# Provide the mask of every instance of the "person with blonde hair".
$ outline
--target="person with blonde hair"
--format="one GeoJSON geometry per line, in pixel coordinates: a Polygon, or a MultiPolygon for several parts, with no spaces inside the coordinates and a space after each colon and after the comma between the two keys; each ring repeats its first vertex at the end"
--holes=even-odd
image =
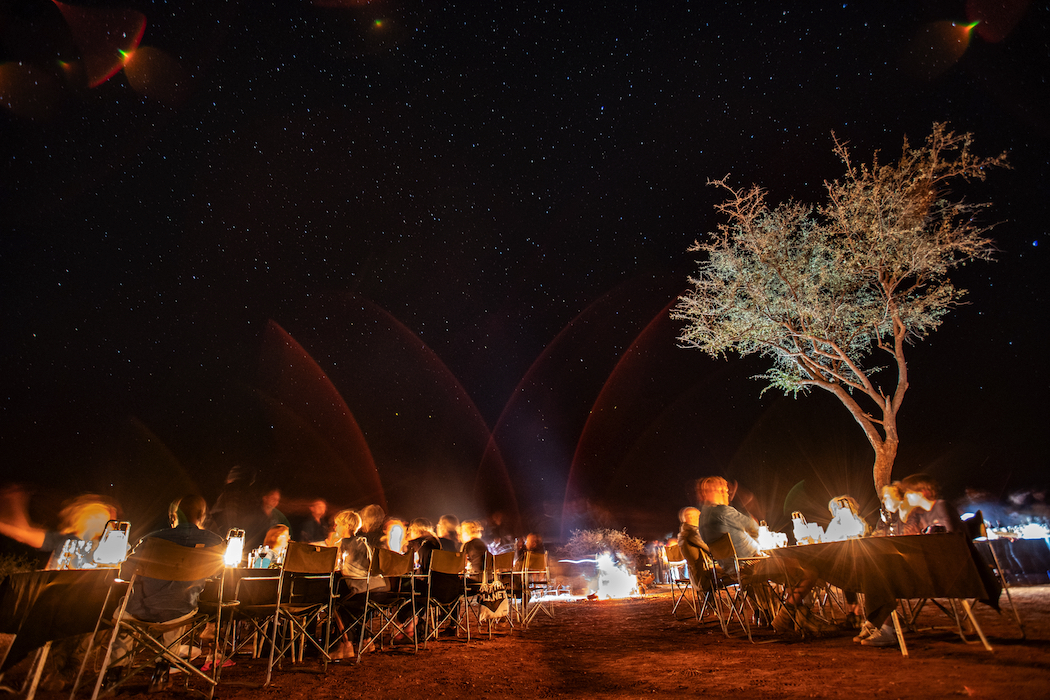
{"type": "Polygon", "coordinates": [[[0,534],[39,550],[52,552],[46,569],[94,567],[93,555],[108,522],[117,517],[117,508],[112,502],[100,496],[89,494],[78,496],[66,503],[59,514],[60,524],[58,530],[47,530],[29,524],[24,503],[25,493],[18,487],[6,489],[2,497],[10,503],[21,500],[18,505],[23,514],[16,519],[0,520],[0,534]],[[77,556],[69,562],[68,549],[77,542],[77,556]],[[76,566],[70,567],[67,562],[76,566]]]}

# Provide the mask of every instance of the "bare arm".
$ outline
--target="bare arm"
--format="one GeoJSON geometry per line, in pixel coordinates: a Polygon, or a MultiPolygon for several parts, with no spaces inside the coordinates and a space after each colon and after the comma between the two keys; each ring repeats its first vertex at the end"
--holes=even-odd
{"type": "Polygon", "coordinates": [[[15,525],[4,521],[0,521],[0,534],[20,542],[27,545],[38,549],[42,547],[46,534],[44,530],[37,528],[15,525]]]}

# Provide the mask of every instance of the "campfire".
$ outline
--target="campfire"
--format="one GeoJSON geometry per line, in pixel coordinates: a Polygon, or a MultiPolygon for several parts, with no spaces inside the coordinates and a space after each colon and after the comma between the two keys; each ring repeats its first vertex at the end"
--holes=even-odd
{"type": "Polygon", "coordinates": [[[631,537],[624,531],[604,529],[574,531],[570,540],[566,543],[565,550],[572,559],[561,559],[561,563],[577,565],[583,565],[580,575],[587,583],[586,593],[582,595],[571,595],[573,599],[587,598],[601,600],[624,598],[640,595],[643,590],[637,575],[638,567],[644,556],[644,541],[631,537]]]}

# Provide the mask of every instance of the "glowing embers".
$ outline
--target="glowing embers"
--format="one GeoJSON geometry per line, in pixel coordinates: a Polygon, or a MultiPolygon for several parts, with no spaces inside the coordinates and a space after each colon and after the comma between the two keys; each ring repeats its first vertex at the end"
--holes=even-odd
{"type": "Polygon", "coordinates": [[[146,19],[144,15],[134,10],[122,8],[90,8],[68,5],[53,0],[67,22],[72,36],[82,54],[89,87],[95,87],[106,81],[123,67],[125,60],[138,46],[145,30],[146,19]]]}

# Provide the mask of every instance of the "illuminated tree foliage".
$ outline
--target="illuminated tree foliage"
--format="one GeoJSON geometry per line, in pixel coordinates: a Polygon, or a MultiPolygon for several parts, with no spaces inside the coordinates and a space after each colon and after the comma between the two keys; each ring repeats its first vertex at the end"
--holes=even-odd
{"type": "Polygon", "coordinates": [[[889,481],[898,446],[897,416],[909,385],[905,347],[929,335],[966,293],[948,278],[953,269],[971,260],[991,258],[993,247],[988,228],[975,222],[975,214],[989,203],[971,204],[952,197],[951,182],[983,180],[990,166],[1007,167],[1006,154],[981,159],[970,152],[971,134],[953,134],[945,124],[935,124],[923,147],[911,148],[906,138],[898,161],[884,166],[875,154],[871,165],[853,163],[845,143],[835,140],[834,150],[846,168],[842,179],[825,183],[827,201],[814,207],[791,200],[771,207],[762,188],[735,189],[722,180],[709,183],[727,190],[728,198],[715,208],[729,220],[688,250],[704,254],[689,292],[680,297],[671,318],[686,321],[679,340],[683,346],[699,348],[713,357],[757,354],[772,359],[772,368],[757,377],[792,395],[818,388],[835,394],[862,428],[875,453],[873,474],[876,490],[889,481]]]}

